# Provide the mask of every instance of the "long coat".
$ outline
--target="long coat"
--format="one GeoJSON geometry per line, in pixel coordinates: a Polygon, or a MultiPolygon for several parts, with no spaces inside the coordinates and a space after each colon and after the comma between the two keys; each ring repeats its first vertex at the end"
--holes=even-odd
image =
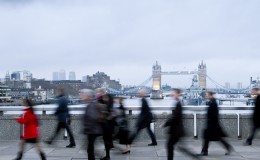
{"type": "Polygon", "coordinates": [[[219,122],[219,112],[218,105],[216,101],[217,100],[213,98],[213,99],[208,102],[208,107],[209,105],[207,112],[207,119],[206,128],[204,132],[204,138],[211,141],[217,141],[222,137],[226,137],[226,135],[222,129],[219,122]]]}
{"type": "Polygon", "coordinates": [[[22,139],[29,139],[38,138],[39,136],[39,129],[37,116],[30,110],[32,109],[25,109],[25,112],[22,117],[16,119],[18,123],[24,124],[24,129],[22,137],[22,139]]]}
{"type": "Polygon", "coordinates": [[[139,116],[138,115],[137,123],[136,125],[138,129],[142,129],[148,127],[152,121],[153,120],[153,116],[151,112],[151,110],[148,104],[146,99],[144,98],[142,98],[141,101],[142,105],[141,108],[141,112],[139,116]]]}
{"type": "Polygon", "coordinates": [[[258,95],[255,100],[255,106],[253,114],[253,123],[254,127],[259,128],[260,126],[260,95],[258,95]]]}
{"type": "Polygon", "coordinates": [[[62,122],[66,124],[68,119],[70,115],[69,114],[68,103],[67,99],[64,95],[60,95],[59,97],[58,95],[58,106],[54,114],[57,116],[58,122],[62,122]]]}
{"type": "Polygon", "coordinates": [[[185,135],[184,131],[182,110],[182,105],[180,101],[177,101],[176,106],[173,113],[169,118],[164,125],[164,127],[170,126],[169,130],[169,134],[175,138],[177,139],[183,137],[185,135]]]}

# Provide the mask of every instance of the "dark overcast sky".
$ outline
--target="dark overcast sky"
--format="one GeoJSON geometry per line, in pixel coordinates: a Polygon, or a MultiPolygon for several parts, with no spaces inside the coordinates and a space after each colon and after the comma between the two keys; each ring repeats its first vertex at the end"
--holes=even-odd
{"type": "MultiPolygon", "coordinates": [[[[97,71],[104,71],[114,79],[120,79],[122,84],[139,84],[150,76],[152,71],[152,65],[158,60],[164,71],[187,70],[196,70],[199,62],[203,60],[207,63],[208,75],[223,85],[228,80],[233,86],[242,81],[244,86],[248,85],[250,76],[256,77],[260,75],[260,0],[254,0],[155,0],[115,0],[109,1],[61,0],[48,0],[22,1],[14,0],[11,4],[8,0],[0,1],[0,46],[1,64],[0,77],[4,77],[7,70],[12,71],[25,69],[31,71],[34,77],[52,79],[52,72],[57,70],[64,69],[68,72],[72,70],[76,72],[77,78],[81,79],[83,75],[93,74],[97,71]]],[[[191,76],[168,76],[163,78],[163,82],[176,86],[189,86],[191,82],[191,76]]]]}

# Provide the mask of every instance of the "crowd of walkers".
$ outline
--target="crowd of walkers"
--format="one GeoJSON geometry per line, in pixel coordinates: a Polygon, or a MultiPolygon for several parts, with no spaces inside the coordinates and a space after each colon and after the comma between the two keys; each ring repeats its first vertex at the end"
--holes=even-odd
{"type": "MultiPolygon", "coordinates": [[[[110,150],[114,148],[118,149],[123,154],[129,154],[131,151],[131,146],[141,130],[146,129],[151,139],[151,143],[147,146],[157,146],[157,141],[155,135],[152,130],[150,124],[156,121],[146,98],[146,91],[142,89],[138,92],[141,102],[140,114],[138,115],[136,124],[134,129],[130,129],[127,116],[123,97],[115,97],[111,94],[107,94],[105,90],[101,88],[94,91],[89,89],[80,90],[80,97],[86,106],[84,112],[82,120],[83,128],[82,132],[85,136],[86,148],[88,160],[95,160],[95,142],[98,137],[103,139],[106,156],[100,159],[103,160],[110,160],[110,150]],[[132,134],[129,130],[134,130],[132,134]]],[[[221,142],[226,150],[225,155],[229,155],[235,149],[224,139],[227,135],[221,126],[219,120],[219,109],[213,92],[208,91],[206,94],[208,109],[207,107],[206,122],[203,137],[203,143],[201,153],[197,154],[193,153],[183,142],[185,135],[183,120],[182,100],[181,99],[182,93],[180,89],[173,89],[172,95],[173,99],[173,112],[164,123],[160,124],[160,128],[168,128],[168,136],[166,146],[168,160],[173,160],[174,156],[174,149],[176,148],[180,151],[195,159],[200,159],[201,156],[207,156],[208,154],[209,143],[212,141],[216,141],[221,142]]],[[[15,117],[16,121],[22,125],[22,133],[19,150],[15,160],[21,160],[23,156],[25,145],[27,143],[33,144],[40,156],[42,160],[47,160],[46,156],[39,144],[39,122],[37,116],[34,111],[33,102],[29,99],[24,99],[24,105],[26,108],[23,115],[20,117],[15,117]]],[[[55,133],[45,142],[50,145],[51,145],[62,129],[66,130],[69,137],[70,143],[65,147],[70,148],[74,148],[76,145],[73,133],[70,127],[71,123],[71,118],[69,113],[68,102],[63,89],[58,89],[57,92],[58,106],[54,114],[57,118],[57,127],[55,133]]],[[[252,89],[252,94],[256,96],[253,118],[253,126],[250,135],[244,145],[251,145],[256,131],[260,128],[260,90],[257,88],[252,89]]]]}

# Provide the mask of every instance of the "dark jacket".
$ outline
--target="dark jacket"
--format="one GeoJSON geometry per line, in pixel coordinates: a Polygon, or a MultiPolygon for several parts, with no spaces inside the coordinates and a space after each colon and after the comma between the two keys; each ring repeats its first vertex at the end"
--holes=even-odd
{"type": "Polygon", "coordinates": [[[141,108],[141,112],[139,116],[138,117],[136,127],[137,125],[137,128],[141,129],[145,128],[149,126],[153,119],[153,114],[152,116],[151,110],[148,104],[146,99],[144,98],[142,98],[141,101],[142,105],[141,108]]]}
{"type": "Polygon", "coordinates": [[[260,95],[258,95],[255,100],[255,105],[253,115],[253,125],[258,128],[260,127],[260,95]]]}
{"type": "Polygon", "coordinates": [[[69,114],[68,103],[67,98],[63,95],[61,95],[57,97],[58,99],[58,106],[54,114],[57,116],[58,122],[68,123],[67,122],[70,116],[69,114]]]}
{"type": "Polygon", "coordinates": [[[214,98],[208,102],[208,107],[209,105],[207,112],[207,117],[206,128],[204,134],[204,138],[209,140],[212,141],[218,141],[220,137],[226,137],[226,135],[223,131],[220,125],[219,120],[219,112],[218,105],[215,98],[214,100],[214,98]]]}
{"type": "Polygon", "coordinates": [[[85,115],[84,113],[83,120],[84,134],[91,134],[102,135],[103,133],[103,127],[102,123],[104,123],[105,116],[103,118],[105,110],[105,105],[101,104],[97,102],[90,102],[85,109],[85,115]]]}
{"type": "Polygon", "coordinates": [[[169,134],[174,137],[177,138],[183,137],[185,135],[184,130],[183,122],[182,105],[181,103],[178,99],[178,102],[177,102],[174,110],[173,113],[170,117],[166,122],[164,126],[165,127],[169,126],[170,127],[169,130],[169,134]]]}

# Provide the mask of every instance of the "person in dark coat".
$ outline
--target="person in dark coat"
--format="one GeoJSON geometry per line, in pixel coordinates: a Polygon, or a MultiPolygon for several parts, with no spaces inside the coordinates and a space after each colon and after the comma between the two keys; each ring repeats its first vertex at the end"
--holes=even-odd
{"type": "Polygon", "coordinates": [[[179,89],[174,89],[172,95],[174,97],[175,103],[175,107],[173,113],[165,123],[160,126],[160,128],[169,127],[167,145],[166,143],[167,150],[167,154],[168,160],[173,160],[174,156],[174,148],[177,143],[179,143],[178,149],[188,155],[194,158],[199,159],[197,155],[189,151],[181,142],[181,140],[185,135],[184,129],[183,122],[182,105],[180,100],[181,94],[181,90],[179,89]]]}
{"type": "Polygon", "coordinates": [[[208,100],[209,100],[207,105],[209,106],[207,112],[207,117],[206,128],[204,131],[204,139],[203,146],[202,150],[200,154],[197,155],[202,156],[207,156],[208,154],[208,149],[210,140],[211,141],[217,141],[221,142],[226,149],[227,150],[226,155],[229,155],[230,153],[233,149],[230,144],[223,139],[223,137],[226,137],[226,135],[222,129],[219,122],[219,112],[218,105],[214,96],[215,93],[210,91],[206,93],[206,96],[208,100]]]}
{"type": "Polygon", "coordinates": [[[26,98],[23,102],[24,106],[29,107],[24,110],[25,111],[22,117],[17,117],[16,120],[18,123],[23,124],[23,135],[21,136],[20,147],[20,152],[19,150],[17,157],[13,160],[21,160],[25,149],[25,144],[28,143],[34,144],[35,147],[38,152],[39,153],[42,160],[46,160],[46,157],[41,147],[40,147],[38,139],[39,139],[39,126],[38,119],[35,113],[34,114],[33,104],[31,100],[27,99],[26,98]]]}
{"type": "Polygon", "coordinates": [[[103,134],[103,138],[106,152],[106,156],[100,159],[103,160],[110,160],[110,149],[114,147],[113,140],[113,135],[115,122],[114,107],[113,109],[114,100],[113,96],[110,94],[105,94],[105,90],[104,92],[103,89],[98,89],[97,92],[98,97],[97,101],[100,103],[105,105],[106,106],[106,110],[107,114],[105,122],[103,125],[104,132],[103,134]]]}
{"type": "Polygon", "coordinates": [[[117,126],[119,127],[118,132],[114,137],[114,138],[119,140],[119,144],[122,145],[126,145],[126,148],[123,149],[121,146],[114,146],[123,152],[121,153],[124,154],[130,153],[130,145],[128,143],[129,133],[128,126],[128,122],[126,112],[126,110],[123,104],[123,99],[124,98],[120,97],[118,99],[119,106],[117,110],[118,110],[116,120],[117,126]]]}
{"type": "Polygon", "coordinates": [[[67,99],[64,94],[64,90],[63,89],[59,89],[57,90],[58,106],[54,114],[57,118],[58,122],[58,125],[56,130],[55,133],[52,138],[45,143],[50,144],[52,144],[53,139],[54,140],[61,130],[62,129],[66,129],[67,132],[69,136],[70,140],[70,144],[67,146],[65,147],[70,148],[72,148],[76,146],[76,145],[73,134],[69,126],[70,124],[70,116],[68,107],[68,103],[67,99]]]}
{"type": "Polygon", "coordinates": [[[250,134],[246,141],[246,145],[252,145],[252,142],[255,134],[258,128],[259,130],[260,126],[260,92],[259,88],[253,88],[252,91],[252,95],[256,96],[255,100],[255,104],[254,111],[252,117],[252,122],[253,126],[250,134]]]}
{"type": "Polygon", "coordinates": [[[105,117],[103,116],[105,112],[105,105],[103,105],[99,103],[94,101],[94,93],[92,90],[86,89],[84,89],[79,92],[81,92],[80,95],[82,100],[87,103],[87,107],[85,108],[85,112],[83,118],[83,131],[86,136],[87,134],[87,146],[88,160],[95,160],[95,155],[94,150],[95,152],[94,145],[96,138],[103,135],[104,129],[103,131],[103,126],[102,124],[104,123],[105,117]]]}
{"type": "Polygon", "coordinates": [[[139,91],[139,95],[142,99],[141,100],[142,107],[141,105],[141,112],[138,117],[136,125],[136,131],[129,139],[129,144],[132,144],[133,141],[142,129],[146,128],[150,137],[152,141],[152,143],[147,145],[150,146],[156,146],[157,144],[156,138],[154,134],[151,129],[150,124],[153,120],[153,116],[151,112],[151,110],[146,99],[145,100],[146,92],[145,90],[141,90],[139,91]]]}

